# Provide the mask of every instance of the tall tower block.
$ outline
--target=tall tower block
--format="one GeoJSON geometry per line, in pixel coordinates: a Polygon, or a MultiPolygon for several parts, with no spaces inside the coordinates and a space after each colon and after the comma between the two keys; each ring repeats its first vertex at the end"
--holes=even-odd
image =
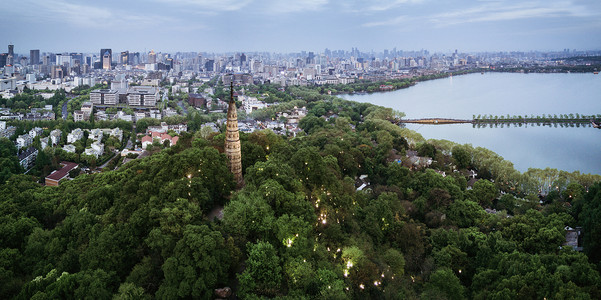
{"type": "Polygon", "coordinates": [[[229,161],[229,166],[230,170],[234,175],[238,188],[242,187],[243,183],[241,157],[241,146],[239,136],[239,132],[236,107],[233,95],[233,81],[230,88],[230,100],[227,114],[225,151],[229,161]]]}

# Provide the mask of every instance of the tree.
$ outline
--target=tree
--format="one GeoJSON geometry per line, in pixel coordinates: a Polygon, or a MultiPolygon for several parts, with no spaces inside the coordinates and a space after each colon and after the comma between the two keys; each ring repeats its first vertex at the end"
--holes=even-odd
{"type": "Polygon", "coordinates": [[[303,129],[305,132],[309,134],[319,129],[319,128],[323,128],[326,124],[325,120],[323,118],[314,116],[313,115],[309,115],[300,120],[299,124],[299,128],[303,129]]]}
{"type": "Polygon", "coordinates": [[[277,294],[280,289],[282,277],[281,271],[280,260],[274,247],[268,242],[260,241],[254,244],[250,243],[247,244],[248,258],[246,262],[246,268],[243,273],[238,276],[240,284],[240,295],[245,298],[254,295],[273,297],[277,294]]]}
{"type": "Polygon", "coordinates": [[[471,164],[471,154],[465,147],[459,146],[455,146],[452,150],[452,156],[455,161],[455,162],[460,169],[468,168],[471,164]]]}
{"type": "Polygon", "coordinates": [[[268,238],[273,229],[273,225],[275,221],[274,213],[271,207],[267,204],[265,200],[255,195],[237,194],[224,209],[224,219],[223,217],[224,230],[234,236],[238,243],[243,245],[248,241],[253,241],[268,238]]]}
{"type": "Polygon", "coordinates": [[[421,156],[431,157],[431,158],[435,157],[437,151],[435,147],[431,144],[425,142],[420,144],[419,144],[417,148],[418,154],[421,156]]]}
{"type": "Polygon", "coordinates": [[[123,283],[119,286],[118,293],[112,298],[115,300],[124,300],[147,299],[151,299],[150,295],[145,295],[143,287],[139,287],[132,283],[123,283]]]}
{"type": "Polygon", "coordinates": [[[165,275],[165,279],[157,292],[157,296],[161,298],[193,298],[212,299],[213,295],[213,289],[227,278],[230,257],[225,245],[224,240],[220,232],[211,230],[205,225],[187,225],[183,235],[182,239],[177,242],[173,256],[168,258],[163,265],[162,269],[165,275]]]}
{"type": "Polygon", "coordinates": [[[483,206],[488,206],[492,205],[492,201],[496,198],[499,192],[495,185],[491,182],[484,179],[482,179],[477,181],[474,185],[472,190],[468,191],[468,197],[473,201],[478,203],[483,206]]]}
{"type": "Polygon", "coordinates": [[[505,194],[498,200],[496,208],[500,210],[505,210],[510,214],[514,214],[514,210],[516,206],[516,200],[514,196],[510,194],[505,194]]]}
{"type": "Polygon", "coordinates": [[[436,270],[431,276],[430,279],[425,286],[425,290],[422,294],[422,298],[433,299],[441,299],[439,298],[454,300],[466,299],[465,294],[465,289],[455,274],[449,269],[444,268],[436,270]]]}
{"type": "Polygon", "coordinates": [[[468,200],[459,200],[461,201],[456,201],[449,206],[448,211],[448,219],[458,226],[461,227],[469,227],[474,225],[478,223],[482,217],[486,214],[484,210],[475,202],[468,200]]]}
{"type": "Polygon", "coordinates": [[[386,263],[391,274],[391,278],[397,276],[395,277],[400,277],[404,274],[405,262],[404,256],[400,252],[393,248],[388,248],[384,253],[382,257],[383,261],[386,263]]]}
{"type": "Polygon", "coordinates": [[[4,184],[12,174],[18,174],[22,172],[22,168],[20,164],[16,155],[17,154],[17,150],[14,144],[9,139],[5,138],[0,138],[0,185],[4,184]]]}
{"type": "Polygon", "coordinates": [[[589,188],[588,194],[586,192],[583,198],[584,205],[582,211],[579,216],[579,219],[583,226],[584,231],[583,244],[584,250],[593,262],[597,263],[601,261],[601,183],[597,183],[589,188]]]}

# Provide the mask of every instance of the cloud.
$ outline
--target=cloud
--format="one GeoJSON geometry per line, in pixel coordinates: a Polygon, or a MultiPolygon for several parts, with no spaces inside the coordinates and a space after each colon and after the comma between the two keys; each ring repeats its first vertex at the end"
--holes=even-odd
{"type": "Polygon", "coordinates": [[[212,12],[221,11],[236,11],[241,9],[245,7],[253,1],[251,0],[154,0],[157,2],[165,3],[171,5],[175,4],[176,5],[192,6],[196,8],[200,8],[208,10],[212,12]]]}
{"type": "Polygon", "coordinates": [[[420,16],[413,16],[403,15],[388,19],[365,23],[361,26],[366,27],[376,27],[397,25],[407,21],[428,22],[439,27],[444,27],[458,24],[484,22],[507,21],[524,19],[545,18],[575,17],[579,18],[586,17],[591,17],[599,14],[583,6],[568,1],[550,2],[525,2],[513,4],[507,2],[495,0],[480,0],[477,6],[457,9],[451,11],[420,16]]]}
{"type": "Polygon", "coordinates": [[[501,21],[506,21],[524,19],[567,17],[583,17],[592,16],[593,14],[585,8],[570,2],[563,1],[561,2],[526,2],[513,5],[509,5],[499,2],[490,2],[486,4],[467,9],[456,10],[451,12],[437,14],[427,17],[431,22],[443,27],[446,26],[467,23],[501,21]]]}
{"type": "Polygon", "coordinates": [[[329,0],[276,0],[266,4],[268,11],[275,13],[292,13],[308,11],[315,11],[320,10],[328,4],[329,0]]]}
{"type": "Polygon", "coordinates": [[[376,1],[370,1],[371,5],[367,7],[367,10],[374,11],[384,11],[389,10],[395,8],[404,4],[415,3],[419,3],[424,1],[421,0],[380,0],[376,1]]]}
{"type": "Polygon", "coordinates": [[[116,28],[124,26],[128,26],[128,28],[138,28],[160,23],[174,21],[167,17],[157,15],[139,14],[129,12],[121,12],[112,8],[108,8],[69,2],[65,0],[21,0],[19,3],[20,8],[11,11],[16,15],[29,21],[50,21],[57,24],[62,24],[84,28],[116,28]],[[27,6],[27,9],[22,8],[27,6]]]}
{"type": "Polygon", "coordinates": [[[365,23],[361,26],[366,27],[371,27],[390,26],[397,25],[408,20],[409,18],[405,16],[399,16],[397,17],[392,19],[381,21],[371,22],[365,23]]]}

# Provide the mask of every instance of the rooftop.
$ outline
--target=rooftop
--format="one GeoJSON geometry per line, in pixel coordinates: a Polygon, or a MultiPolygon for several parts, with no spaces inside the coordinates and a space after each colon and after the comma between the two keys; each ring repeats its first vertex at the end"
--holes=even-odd
{"type": "Polygon", "coordinates": [[[68,175],[69,172],[78,166],[76,163],[63,161],[61,164],[64,167],[54,172],[45,178],[59,181],[63,178],[68,175]]]}

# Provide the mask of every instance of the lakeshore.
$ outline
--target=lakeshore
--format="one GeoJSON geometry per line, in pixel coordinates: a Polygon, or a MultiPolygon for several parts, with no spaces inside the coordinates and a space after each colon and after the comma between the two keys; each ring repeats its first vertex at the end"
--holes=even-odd
{"type": "Polygon", "coordinates": [[[549,167],[569,171],[578,171],[585,173],[601,174],[601,146],[600,131],[592,127],[589,118],[577,122],[569,114],[579,112],[597,116],[601,111],[601,103],[596,99],[601,92],[600,76],[592,74],[532,74],[510,73],[486,73],[484,74],[471,74],[421,82],[412,87],[392,92],[357,95],[341,95],[345,99],[360,102],[366,102],[391,108],[405,113],[407,119],[421,119],[443,116],[448,119],[471,120],[478,119],[479,123],[453,124],[446,124],[439,126],[406,123],[406,127],[419,133],[427,139],[444,139],[463,144],[469,143],[476,147],[482,147],[492,150],[513,163],[517,170],[524,172],[531,168],[544,168],[549,167]],[[503,115],[505,120],[481,117],[473,116],[474,111],[488,116],[503,115]],[[543,120],[542,115],[547,116],[558,115],[557,123],[552,124],[543,120]],[[531,118],[530,122],[524,122],[524,117],[529,118],[534,115],[542,118],[531,118]],[[567,114],[568,118],[560,119],[560,114],[567,114]]]}

